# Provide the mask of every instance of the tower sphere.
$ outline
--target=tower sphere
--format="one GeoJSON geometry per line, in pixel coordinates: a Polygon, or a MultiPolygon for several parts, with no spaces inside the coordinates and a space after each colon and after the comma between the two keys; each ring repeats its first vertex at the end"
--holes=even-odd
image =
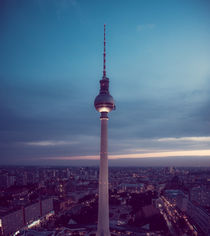
{"type": "Polygon", "coordinates": [[[106,93],[107,94],[101,94],[101,93],[95,98],[94,105],[95,107],[98,112],[109,112],[113,110],[114,109],[115,109],[114,99],[113,98],[110,94],[106,93]]]}

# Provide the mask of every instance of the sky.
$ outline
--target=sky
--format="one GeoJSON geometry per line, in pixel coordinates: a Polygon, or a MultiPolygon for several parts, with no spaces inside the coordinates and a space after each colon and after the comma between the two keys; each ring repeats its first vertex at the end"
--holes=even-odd
{"type": "Polygon", "coordinates": [[[70,0],[0,0],[0,165],[98,165],[100,138],[100,115],[94,108],[94,100],[99,92],[99,81],[102,77],[103,63],[103,25],[106,24],[107,51],[107,75],[110,80],[110,93],[114,98],[117,109],[109,114],[109,157],[111,165],[139,165],[210,166],[210,25],[210,2],[205,0],[70,0]]]}

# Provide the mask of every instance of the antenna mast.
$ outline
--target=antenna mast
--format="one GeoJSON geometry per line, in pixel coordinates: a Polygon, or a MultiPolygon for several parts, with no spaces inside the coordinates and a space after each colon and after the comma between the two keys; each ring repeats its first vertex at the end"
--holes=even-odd
{"type": "Polygon", "coordinates": [[[103,78],[106,78],[106,40],[105,35],[106,37],[105,33],[106,35],[106,30],[105,32],[106,28],[105,29],[106,25],[104,23],[104,53],[103,54],[104,58],[102,59],[104,59],[103,64],[104,62],[103,69],[103,78]]]}

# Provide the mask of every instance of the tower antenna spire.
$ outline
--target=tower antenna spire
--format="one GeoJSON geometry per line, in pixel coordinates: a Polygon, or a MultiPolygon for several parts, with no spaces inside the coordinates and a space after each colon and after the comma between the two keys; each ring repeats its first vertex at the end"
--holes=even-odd
{"type": "Polygon", "coordinates": [[[104,58],[103,63],[103,78],[106,78],[106,36],[105,38],[106,34],[106,26],[104,23],[104,47],[103,60],[104,58]]]}

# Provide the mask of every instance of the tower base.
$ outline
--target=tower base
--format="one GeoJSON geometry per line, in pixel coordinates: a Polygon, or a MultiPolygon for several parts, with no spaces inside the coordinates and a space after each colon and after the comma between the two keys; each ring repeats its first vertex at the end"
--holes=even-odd
{"type": "Polygon", "coordinates": [[[110,236],[110,231],[109,230],[107,231],[97,231],[96,236],[110,236]]]}

